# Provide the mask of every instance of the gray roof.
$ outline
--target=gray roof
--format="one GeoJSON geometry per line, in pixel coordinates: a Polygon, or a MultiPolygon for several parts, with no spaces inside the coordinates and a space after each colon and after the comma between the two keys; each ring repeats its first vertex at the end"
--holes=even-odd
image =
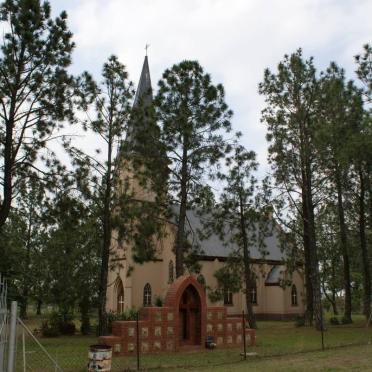
{"type": "MultiPolygon", "coordinates": [[[[208,218],[204,216],[202,217],[194,210],[187,210],[187,225],[189,225],[185,228],[194,233],[189,235],[189,239],[191,243],[200,245],[201,255],[209,257],[219,257],[226,258],[231,254],[238,250],[237,244],[229,241],[228,237],[223,240],[216,234],[213,234],[207,238],[202,240],[198,236],[197,231],[203,231],[203,225],[202,220],[208,218]]],[[[270,232],[270,235],[264,239],[265,246],[261,249],[257,246],[250,247],[250,257],[253,259],[261,259],[279,261],[283,261],[285,258],[285,254],[281,251],[277,228],[273,227],[270,232]]],[[[177,206],[173,206],[173,212],[177,211],[177,206]]],[[[230,232],[226,230],[226,235],[230,232]]]]}

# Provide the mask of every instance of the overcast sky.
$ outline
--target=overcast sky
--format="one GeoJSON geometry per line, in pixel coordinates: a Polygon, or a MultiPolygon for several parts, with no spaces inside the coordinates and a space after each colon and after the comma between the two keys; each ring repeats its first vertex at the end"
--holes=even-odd
{"type": "Polygon", "coordinates": [[[314,56],[317,69],[324,69],[332,59],[345,68],[349,78],[354,78],[354,65],[353,56],[361,51],[363,43],[372,42],[372,0],[140,0],[51,0],[52,12],[56,14],[65,9],[69,16],[69,26],[73,33],[76,46],[73,56],[73,73],[89,70],[98,78],[102,65],[109,55],[116,54],[127,67],[131,79],[137,85],[145,51],[145,44],[149,44],[149,64],[154,89],[164,69],[184,59],[198,60],[207,72],[211,74],[214,83],[221,83],[225,86],[227,102],[234,112],[233,128],[243,132],[243,143],[249,149],[255,150],[262,165],[261,172],[266,172],[266,154],[265,126],[260,123],[260,113],[264,105],[263,98],[258,95],[258,83],[262,80],[264,67],[274,68],[284,55],[302,47],[305,56],[314,56]]]}

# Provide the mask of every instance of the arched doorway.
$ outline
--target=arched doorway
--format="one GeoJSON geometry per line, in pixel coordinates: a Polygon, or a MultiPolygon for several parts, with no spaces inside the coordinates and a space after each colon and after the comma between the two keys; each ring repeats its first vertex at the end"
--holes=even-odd
{"type": "Polygon", "coordinates": [[[186,287],[180,299],[179,306],[179,329],[180,345],[201,345],[201,300],[199,295],[197,291],[194,286],[191,284],[186,287]]]}

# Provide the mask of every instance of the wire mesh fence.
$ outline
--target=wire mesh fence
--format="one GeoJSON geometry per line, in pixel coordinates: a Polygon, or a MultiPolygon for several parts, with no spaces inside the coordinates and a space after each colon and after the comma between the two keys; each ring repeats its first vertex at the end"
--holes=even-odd
{"type": "MultiPolygon", "coordinates": [[[[42,351],[33,338],[26,332],[19,330],[17,336],[16,361],[16,371],[45,372],[61,370],[67,372],[79,372],[87,371],[88,353],[89,345],[97,342],[96,337],[78,336],[51,338],[38,338],[56,362],[59,370],[42,351]]],[[[220,366],[237,364],[243,362],[242,348],[228,348],[224,349],[207,350],[201,349],[197,352],[162,353],[154,354],[142,354],[140,358],[140,370],[148,370],[173,371],[183,369],[198,370],[220,366]]],[[[262,329],[263,334],[258,336],[257,346],[247,350],[254,356],[249,358],[248,362],[257,359],[268,360],[278,357],[298,355],[321,351],[320,333],[309,328],[295,329],[288,324],[286,328],[277,329],[273,327],[272,336],[268,336],[270,332],[262,329]],[[288,335],[284,333],[289,330],[288,335]]],[[[326,331],[325,345],[326,351],[333,351],[338,349],[371,344],[372,330],[364,327],[346,327],[334,328],[326,331]]],[[[136,356],[114,356],[112,362],[112,372],[133,371],[137,369],[136,356]]],[[[262,328],[272,324],[262,324],[262,328]]]]}
{"type": "Polygon", "coordinates": [[[6,364],[6,356],[8,333],[8,322],[7,299],[7,285],[5,279],[0,275],[0,372],[5,371],[7,367],[6,364]]]}

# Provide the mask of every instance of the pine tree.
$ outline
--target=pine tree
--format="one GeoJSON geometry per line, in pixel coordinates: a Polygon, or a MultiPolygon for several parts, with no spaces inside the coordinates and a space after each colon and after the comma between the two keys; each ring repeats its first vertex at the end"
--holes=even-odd
{"type": "Polygon", "coordinates": [[[351,313],[351,301],[350,252],[348,232],[345,220],[345,190],[349,187],[348,183],[350,167],[349,155],[347,149],[350,144],[350,140],[353,126],[357,126],[362,117],[363,111],[360,95],[351,82],[348,84],[345,83],[344,71],[338,67],[335,63],[331,63],[325,74],[320,81],[322,98],[319,102],[319,109],[318,113],[319,123],[319,127],[317,131],[317,136],[318,152],[321,159],[321,168],[320,172],[324,172],[324,176],[330,183],[330,200],[335,194],[339,222],[339,226],[341,249],[341,253],[343,258],[344,286],[345,297],[344,318],[344,322],[352,322],[351,313]]]}
{"type": "Polygon", "coordinates": [[[87,118],[84,122],[84,127],[104,139],[105,147],[97,150],[98,153],[104,152],[105,160],[85,154],[82,150],[70,146],[69,151],[73,158],[77,173],[77,181],[81,189],[85,191],[86,199],[94,199],[102,229],[102,243],[98,309],[99,321],[99,333],[103,336],[107,331],[106,296],[109,269],[114,268],[111,259],[122,250],[130,247],[133,261],[141,263],[156,259],[156,242],[163,232],[163,208],[164,186],[165,182],[161,154],[158,143],[153,139],[160,134],[154,118],[154,111],[152,105],[143,105],[141,96],[136,98],[134,107],[132,109],[133,86],[124,67],[115,56],[111,56],[103,68],[103,81],[98,85],[87,72],[80,80],[80,97],[79,106],[87,113],[87,118]]]}
{"type": "Polygon", "coordinates": [[[234,155],[226,159],[227,172],[219,172],[218,177],[225,184],[218,203],[210,208],[204,208],[207,217],[204,228],[208,231],[216,233],[226,245],[236,247],[229,258],[227,265],[220,269],[216,274],[222,294],[226,287],[233,292],[244,290],[248,322],[251,328],[256,328],[256,321],[252,306],[251,294],[256,279],[251,267],[251,249],[257,249],[265,258],[265,239],[269,233],[271,223],[268,218],[267,206],[262,203],[264,199],[260,197],[258,193],[257,180],[253,174],[258,165],[254,151],[246,151],[241,145],[234,148],[234,155]]]}
{"type": "Polygon", "coordinates": [[[262,121],[267,125],[268,131],[267,138],[270,144],[269,149],[269,161],[273,170],[273,174],[278,192],[301,219],[302,229],[302,242],[304,250],[307,316],[310,321],[315,317],[315,325],[319,330],[322,326],[321,293],[320,289],[319,270],[315,225],[315,206],[314,195],[318,185],[316,180],[317,168],[317,161],[314,143],[316,104],[319,89],[312,58],[304,60],[300,49],[299,50],[289,56],[285,56],[283,61],[279,63],[277,72],[273,73],[266,68],[263,81],[259,86],[259,93],[265,96],[267,105],[262,114],[262,121]]]}
{"type": "MultiPolygon", "coordinates": [[[[96,194],[100,199],[98,203],[100,210],[99,214],[102,225],[102,237],[101,260],[99,288],[99,306],[98,310],[99,320],[99,334],[102,335],[107,333],[106,308],[106,296],[110,254],[110,248],[113,229],[113,210],[115,210],[115,184],[114,180],[115,160],[122,136],[127,127],[130,116],[131,100],[133,93],[132,83],[128,79],[128,75],[124,65],[120,63],[116,56],[111,56],[103,67],[102,73],[103,81],[98,85],[88,73],[84,73],[79,82],[80,87],[79,96],[79,107],[87,113],[86,118],[83,123],[85,129],[89,129],[101,137],[104,141],[106,148],[103,149],[105,159],[101,161],[84,153],[81,149],[73,148],[69,149],[79,173],[79,183],[86,192],[88,197],[96,194]]],[[[96,149],[99,154],[102,149],[96,149]]]]}
{"type": "Polygon", "coordinates": [[[363,48],[363,53],[355,56],[355,60],[357,65],[356,73],[359,79],[364,85],[364,89],[365,95],[367,102],[372,103],[372,46],[369,44],[365,44],[363,48]]]}
{"type": "Polygon", "coordinates": [[[6,0],[1,5],[0,10],[2,25],[5,31],[1,48],[0,65],[1,104],[0,113],[1,124],[0,129],[0,183],[2,191],[0,199],[0,229],[4,224],[11,210],[12,201],[20,180],[29,177],[32,172],[47,181],[57,173],[63,172],[63,168],[53,155],[52,149],[48,148],[48,143],[55,138],[55,133],[62,126],[62,122],[65,118],[72,120],[72,112],[70,99],[73,80],[68,74],[67,69],[71,62],[71,55],[74,45],[71,40],[72,35],[67,26],[67,15],[64,11],[57,18],[51,19],[50,3],[37,0],[6,0]],[[43,160],[46,167],[39,167],[38,160],[43,160]]]}
{"type": "Polygon", "coordinates": [[[191,195],[197,193],[201,186],[205,185],[205,180],[214,169],[219,159],[223,157],[230,148],[222,134],[231,130],[230,120],[232,113],[225,102],[223,85],[213,85],[210,77],[196,61],[183,61],[164,72],[155,101],[157,117],[161,127],[161,137],[169,162],[169,179],[168,183],[171,198],[178,203],[177,220],[177,230],[175,242],[176,268],[177,277],[183,275],[188,244],[186,234],[186,212],[190,205],[191,195]]]}

